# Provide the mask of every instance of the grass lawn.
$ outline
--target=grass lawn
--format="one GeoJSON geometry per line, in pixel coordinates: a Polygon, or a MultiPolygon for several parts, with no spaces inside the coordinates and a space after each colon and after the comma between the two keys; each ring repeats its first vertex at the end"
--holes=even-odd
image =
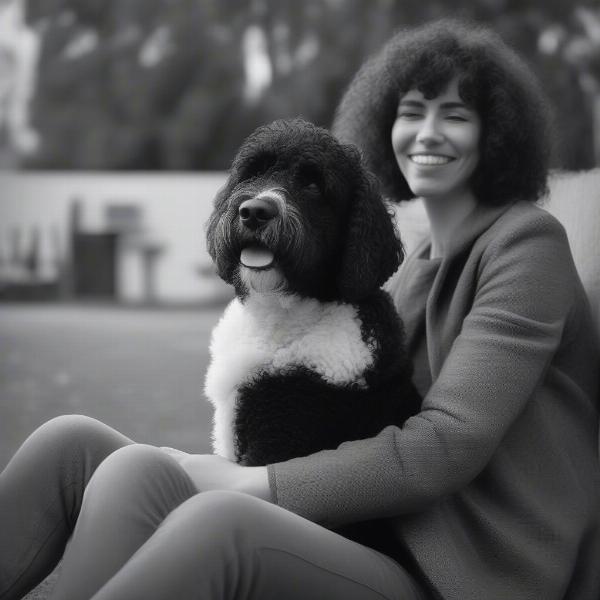
{"type": "Polygon", "coordinates": [[[195,310],[136,309],[106,306],[0,304],[0,470],[26,436],[46,420],[61,414],[78,413],[98,418],[139,442],[177,447],[190,452],[209,452],[212,409],[203,396],[203,382],[208,360],[209,333],[222,312],[222,308],[195,310]]]}

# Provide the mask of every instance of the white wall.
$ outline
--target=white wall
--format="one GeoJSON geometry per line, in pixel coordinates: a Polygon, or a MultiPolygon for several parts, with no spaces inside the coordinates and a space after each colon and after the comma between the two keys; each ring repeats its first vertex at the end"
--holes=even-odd
{"type": "MultiPolygon", "coordinates": [[[[74,199],[80,200],[83,207],[82,229],[89,232],[102,231],[104,224],[104,210],[107,205],[116,203],[136,204],[144,208],[145,235],[165,244],[165,250],[157,262],[156,283],[158,299],[167,302],[186,302],[209,299],[227,292],[217,279],[199,275],[198,266],[209,268],[211,262],[206,250],[204,226],[211,211],[213,198],[225,179],[225,173],[179,173],[167,174],[145,173],[18,173],[0,172],[0,256],[7,257],[10,231],[14,227],[24,228],[25,238],[22,242],[26,245],[30,229],[37,226],[43,231],[42,253],[47,257],[50,253],[49,232],[53,226],[59,232],[64,244],[67,229],[68,207],[74,199]]],[[[119,288],[121,299],[134,301],[142,299],[143,291],[140,252],[124,249],[120,260],[119,288]]]]}
{"type": "MultiPolygon", "coordinates": [[[[157,298],[165,302],[189,302],[209,300],[230,295],[230,291],[218,278],[198,274],[198,266],[209,272],[212,263],[206,250],[204,226],[212,209],[212,200],[225,179],[225,173],[52,173],[46,172],[24,173],[0,172],[0,259],[7,256],[8,236],[12,227],[17,226],[27,229],[38,225],[47,235],[52,225],[65,236],[69,203],[80,198],[84,208],[83,228],[87,231],[101,231],[104,226],[104,208],[113,203],[138,204],[145,209],[146,235],[165,244],[165,251],[157,263],[157,298]]],[[[568,201],[564,205],[570,212],[570,199],[590,198],[586,205],[596,210],[600,200],[600,169],[582,173],[554,173],[550,180],[551,195],[554,199],[548,207],[554,213],[557,197],[563,197],[568,201]]],[[[142,268],[139,251],[125,249],[121,254],[119,281],[120,298],[126,301],[143,300],[142,268]]],[[[398,223],[406,250],[410,251],[427,230],[427,222],[422,203],[404,203],[396,209],[398,223]]],[[[583,260],[594,261],[595,269],[587,269],[597,275],[596,256],[578,248],[581,243],[568,228],[578,266],[583,260]]],[[[591,227],[598,227],[597,220],[581,215],[580,220],[591,227]]],[[[47,238],[42,250],[48,255],[50,251],[47,238]]],[[[556,215],[564,221],[565,215],[556,215]]]]}

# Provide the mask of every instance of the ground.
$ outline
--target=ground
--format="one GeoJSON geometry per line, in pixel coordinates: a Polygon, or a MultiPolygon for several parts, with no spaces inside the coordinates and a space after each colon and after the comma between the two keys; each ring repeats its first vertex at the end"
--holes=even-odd
{"type": "MultiPolygon", "coordinates": [[[[212,409],[202,392],[204,375],[207,367],[209,335],[224,308],[174,310],[156,309],[135,309],[116,306],[40,304],[0,304],[0,470],[29,433],[48,419],[61,414],[79,413],[98,418],[139,442],[177,447],[190,452],[210,452],[210,435],[212,409]]],[[[46,599],[57,575],[53,574],[28,596],[27,600],[46,599]]]]}
{"type": "Polygon", "coordinates": [[[26,436],[48,419],[61,414],[79,413],[98,418],[139,442],[177,447],[190,452],[209,452],[212,409],[203,396],[203,382],[208,360],[208,345],[210,333],[223,308],[174,310],[50,304],[43,305],[1,304],[0,309],[0,470],[26,436]]]}

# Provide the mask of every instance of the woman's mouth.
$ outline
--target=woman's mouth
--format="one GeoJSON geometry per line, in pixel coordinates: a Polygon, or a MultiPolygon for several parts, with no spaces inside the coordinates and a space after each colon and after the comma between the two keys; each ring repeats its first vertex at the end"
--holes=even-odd
{"type": "Polygon", "coordinates": [[[430,154],[412,154],[408,156],[412,162],[421,166],[441,166],[449,163],[455,159],[452,157],[444,155],[430,154]]]}

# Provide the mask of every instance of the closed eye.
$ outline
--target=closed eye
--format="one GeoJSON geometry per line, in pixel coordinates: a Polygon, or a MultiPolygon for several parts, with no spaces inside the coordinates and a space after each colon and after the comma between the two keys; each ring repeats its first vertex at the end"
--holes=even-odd
{"type": "Polygon", "coordinates": [[[407,111],[406,110],[398,112],[397,117],[398,118],[409,120],[413,120],[423,117],[422,113],[411,111],[407,111]]]}

